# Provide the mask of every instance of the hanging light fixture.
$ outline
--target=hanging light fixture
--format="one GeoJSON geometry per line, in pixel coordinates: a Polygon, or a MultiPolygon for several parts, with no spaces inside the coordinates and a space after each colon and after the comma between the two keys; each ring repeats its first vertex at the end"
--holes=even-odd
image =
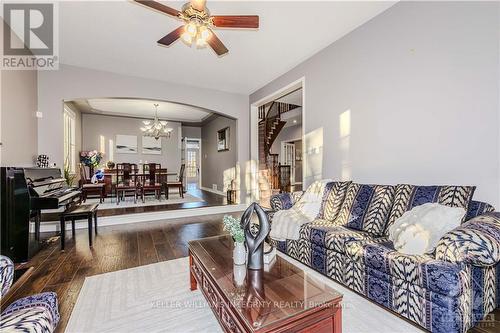
{"type": "Polygon", "coordinates": [[[173,131],[172,128],[167,127],[168,121],[160,121],[158,117],[158,108],[159,104],[154,104],[155,110],[155,116],[153,121],[147,120],[143,121],[144,126],[140,128],[144,136],[154,137],[157,141],[161,136],[162,137],[170,138],[173,131]]]}

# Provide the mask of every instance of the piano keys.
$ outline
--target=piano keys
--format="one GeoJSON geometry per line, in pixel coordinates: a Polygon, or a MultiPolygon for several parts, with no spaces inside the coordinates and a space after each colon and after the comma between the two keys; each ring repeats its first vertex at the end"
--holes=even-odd
{"type": "Polygon", "coordinates": [[[25,262],[34,253],[30,253],[30,248],[38,248],[29,243],[29,232],[30,216],[39,216],[41,210],[50,209],[57,209],[61,207],[66,207],[79,199],[81,193],[78,189],[67,186],[59,168],[29,168],[1,167],[0,172],[0,188],[1,250],[2,254],[10,257],[16,262],[25,262]]]}

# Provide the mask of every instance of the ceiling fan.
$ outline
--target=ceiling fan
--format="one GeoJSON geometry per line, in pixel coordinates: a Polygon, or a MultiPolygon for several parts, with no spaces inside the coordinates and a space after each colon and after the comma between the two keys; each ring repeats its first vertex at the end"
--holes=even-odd
{"type": "Polygon", "coordinates": [[[214,28],[236,28],[255,29],[259,27],[259,16],[253,15],[211,16],[209,10],[205,7],[206,0],[193,0],[183,5],[181,11],[175,9],[155,1],[147,0],[134,0],[138,3],[176,18],[184,21],[184,24],[160,39],[158,43],[162,45],[169,46],[179,38],[189,45],[195,44],[199,49],[208,45],[220,56],[225,54],[229,51],[213,31],[214,28]]]}

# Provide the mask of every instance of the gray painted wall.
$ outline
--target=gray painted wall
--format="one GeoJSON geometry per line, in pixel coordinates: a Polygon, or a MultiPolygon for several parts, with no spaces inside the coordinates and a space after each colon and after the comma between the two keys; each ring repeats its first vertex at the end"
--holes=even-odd
{"type": "Polygon", "coordinates": [[[213,184],[217,184],[218,191],[225,191],[224,186],[224,181],[223,177],[224,171],[235,167],[237,160],[236,148],[240,145],[239,141],[237,147],[237,136],[236,121],[225,117],[218,117],[206,124],[201,128],[202,142],[202,162],[201,166],[202,178],[202,187],[204,187],[212,189],[213,184]],[[229,151],[217,152],[217,139],[218,131],[226,127],[230,127],[230,147],[229,151]]]}
{"type": "Polygon", "coordinates": [[[201,127],[186,126],[182,126],[182,137],[195,138],[201,138],[201,127]]]}
{"type": "Polygon", "coordinates": [[[367,183],[472,184],[477,186],[475,197],[500,207],[499,81],[500,2],[400,2],[254,93],[249,97],[252,103],[303,77],[305,78],[305,164],[306,184],[317,178],[351,179],[367,183]]]}
{"type": "MultiPolygon", "coordinates": [[[[129,76],[65,65],[61,65],[58,71],[43,71],[38,76],[39,88],[39,110],[44,112],[44,118],[39,121],[38,132],[38,152],[49,154],[60,166],[63,160],[63,134],[62,119],[63,101],[81,98],[114,97],[147,98],[183,103],[205,108],[233,117],[238,121],[237,139],[239,144],[237,148],[237,158],[241,166],[241,178],[245,179],[245,169],[249,156],[249,127],[248,96],[244,95],[227,93],[214,90],[192,87],[166,82],[129,76]]],[[[244,202],[249,194],[242,181],[242,199],[244,202]]]]}
{"type": "MultiPolygon", "coordinates": [[[[0,133],[2,145],[0,148],[0,165],[5,166],[33,166],[33,161],[37,154],[37,120],[35,113],[37,110],[38,99],[37,88],[37,71],[23,70],[6,70],[1,72],[1,84],[0,133]]],[[[0,19],[0,35],[3,36],[4,21],[0,19]]]]}
{"type": "Polygon", "coordinates": [[[285,142],[297,140],[297,139],[301,139],[302,135],[302,126],[300,125],[296,125],[294,126],[284,127],[280,132],[277,137],[272,146],[271,147],[271,152],[274,153],[281,154],[281,142],[285,141],[285,142]]]}
{"type": "Polygon", "coordinates": [[[37,108],[37,72],[25,70],[13,70],[9,71],[2,71],[1,76],[2,83],[1,88],[1,143],[2,141],[1,164],[4,166],[32,166],[37,153],[37,119],[35,115],[37,108]]]}
{"type": "Polygon", "coordinates": [[[170,171],[178,172],[181,164],[180,123],[173,122],[169,122],[168,126],[174,129],[170,138],[161,138],[162,144],[162,155],[142,154],[142,133],[140,129],[142,122],[140,119],[89,114],[82,114],[82,121],[83,143],[82,150],[102,150],[100,146],[101,136],[105,143],[103,164],[110,159],[109,148],[109,140],[113,140],[113,161],[116,163],[126,162],[139,164],[139,162],[146,163],[146,161],[152,163],[159,163],[170,171]],[[138,154],[127,154],[117,153],[115,148],[116,142],[116,135],[137,135],[138,149],[138,154]]]}

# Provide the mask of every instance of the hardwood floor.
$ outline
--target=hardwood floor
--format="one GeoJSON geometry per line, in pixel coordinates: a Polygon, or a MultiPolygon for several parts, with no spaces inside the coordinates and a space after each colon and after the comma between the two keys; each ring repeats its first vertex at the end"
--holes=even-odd
{"type": "MultiPolygon", "coordinates": [[[[74,240],[70,231],[66,233],[66,248],[65,252],[59,252],[59,239],[47,245],[22,267],[34,266],[35,270],[26,283],[14,294],[13,300],[36,293],[48,291],[53,291],[58,294],[61,318],[57,331],[63,333],[84,281],[85,277],[183,257],[188,255],[187,246],[189,240],[223,234],[222,221],[223,214],[206,216],[177,219],[104,227],[100,227],[94,239],[94,247],[89,249],[87,230],[77,230],[74,240]]],[[[51,233],[43,233],[42,240],[55,235],[51,233]]]]}
{"type": "MultiPolygon", "coordinates": [[[[14,293],[14,299],[45,291],[55,291],[58,295],[61,318],[57,331],[63,333],[84,281],[85,277],[188,256],[187,244],[190,240],[223,234],[222,221],[223,214],[214,215],[131,224],[100,227],[94,239],[94,247],[89,249],[87,230],[77,230],[74,240],[69,230],[66,234],[66,251],[60,252],[58,238],[45,246],[27,263],[20,268],[34,266],[34,271],[25,284],[14,293]]],[[[471,330],[472,333],[487,333],[500,332],[500,308],[493,312],[492,321],[484,321],[471,330]]],[[[43,233],[41,239],[48,239],[55,235],[51,233],[43,233]]]]}

